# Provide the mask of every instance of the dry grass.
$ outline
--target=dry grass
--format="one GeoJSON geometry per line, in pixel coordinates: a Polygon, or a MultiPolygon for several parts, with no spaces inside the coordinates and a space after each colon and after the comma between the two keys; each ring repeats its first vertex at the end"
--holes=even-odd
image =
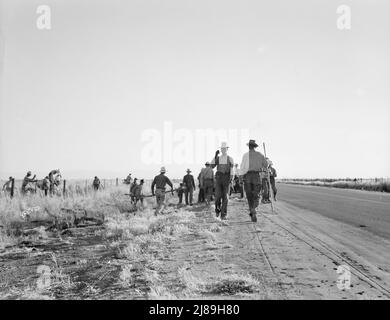
{"type": "Polygon", "coordinates": [[[195,298],[200,295],[208,295],[227,296],[256,293],[260,291],[260,282],[254,278],[249,274],[225,273],[221,274],[220,270],[216,270],[210,269],[206,274],[205,272],[197,273],[191,270],[191,266],[186,265],[178,270],[178,274],[182,283],[186,287],[185,295],[190,298],[195,298]]]}
{"type": "Polygon", "coordinates": [[[117,215],[121,212],[134,212],[134,207],[130,205],[129,198],[123,195],[127,191],[127,186],[115,188],[107,188],[96,193],[92,191],[85,195],[73,195],[65,198],[61,197],[43,197],[37,194],[28,196],[16,196],[12,199],[4,197],[0,198],[0,249],[18,242],[16,238],[19,234],[18,226],[27,221],[55,221],[62,218],[67,218],[64,209],[75,210],[84,210],[88,213],[99,214],[113,217],[117,215]]]}

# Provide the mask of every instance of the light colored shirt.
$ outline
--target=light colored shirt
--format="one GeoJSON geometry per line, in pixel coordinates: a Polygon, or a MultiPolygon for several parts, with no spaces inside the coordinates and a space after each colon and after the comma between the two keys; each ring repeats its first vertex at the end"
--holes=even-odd
{"type": "Polygon", "coordinates": [[[206,179],[213,179],[214,175],[213,170],[211,167],[205,167],[207,168],[202,168],[199,176],[199,180],[202,182],[206,179]]]}
{"type": "Polygon", "coordinates": [[[267,170],[268,164],[265,158],[261,153],[254,150],[249,150],[248,152],[244,154],[242,160],[240,168],[240,175],[245,175],[248,171],[252,171],[259,172],[263,170],[267,170]]]}
{"type": "Polygon", "coordinates": [[[233,167],[234,163],[233,158],[227,155],[228,154],[224,155],[223,154],[218,156],[218,165],[216,165],[214,157],[210,162],[211,168],[217,167],[217,172],[228,173],[230,173],[230,175],[233,175],[233,167]]]}

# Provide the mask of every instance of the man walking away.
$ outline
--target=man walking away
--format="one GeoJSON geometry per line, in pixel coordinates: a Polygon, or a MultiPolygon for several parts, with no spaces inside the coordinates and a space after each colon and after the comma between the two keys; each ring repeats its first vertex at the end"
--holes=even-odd
{"type": "Polygon", "coordinates": [[[173,196],[173,185],[167,176],[165,176],[166,171],[164,166],[162,167],[159,175],[155,176],[151,186],[152,195],[156,197],[157,207],[155,212],[155,216],[156,215],[162,211],[164,207],[165,195],[165,188],[167,184],[171,187],[171,192],[173,196]],[[154,188],[156,185],[156,192],[154,192],[154,188]]]}
{"type": "Polygon", "coordinates": [[[249,148],[249,151],[243,155],[243,156],[240,168],[240,172],[243,181],[249,207],[250,214],[252,222],[257,222],[256,209],[259,204],[259,195],[261,187],[261,180],[260,173],[267,168],[268,164],[264,156],[259,152],[255,151],[255,148],[258,146],[255,140],[250,140],[247,144],[249,148]]]}
{"type": "Polygon", "coordinates": [[[200,174],[200,183],[204,191],[204,195],[206,204],[210,205],[211,198],[213,193],[214,183],[214,174],[213,170],[210,166],[210,162],[206,162],[205,166],[202,170],[200,174]]]}
{"type": "Polygon", "coordinates": [[[270,179],[271,187],[273,191],[274,199],[276,202],[277,187],[276,189],[275,179],[277,176],[277,174],[275,168],[273,168],[273,162],[271,161],[269,161],[269,165],[270,179]]]}
{"type": "Polygon", "coordinates": [[[134,191],[137,186],[137,180],[139,179],[135,178],[134,178],[133,182],[130,186],[130,193],[131,201],[133,204],[135,200],[134,191]]]}
{"type": "Polygon", "coordinates": [[[220,150],[221,148],[222,155],[219,156],[219,150],[216,151],[214,159],[212,159],[211,164],[211,168],[217,167],[215,179],[215,210],[217,218],[221,213],[221,219],[225,221],[227,214],[227,210],[228,198],[229,186],[232,180],[233,171],[232,171],[234,163],[233,159],[227,155],[228,146],[226,142],[222,142],[220,150]]]}
{"type": "Polygon", "coordinates": [[[100,179],[96,176],[95,175],[93,182],[93,189],[96,191],[98,191],[100,187],[101,181],[100,183],[100,179]]]}
{"type": "Polygon", "coordinates": [[[266,204],[270,203],[269,194],[269,190],[270,188],[268,180],[268,161],[266,157],[267,164],[267,168],[262,170],[260,174],[262,184],[261,187],[261,194],[262,196],[261,203],[266,204]]]}
{"type": "Polygon", "coordinates": [[[178,189],[177,188],[177,192],[179,199],[179,204],[178,202],[179,206],[181,203],[182,205],[183,195],[185,192],[185,188],[183,183],[180,183],[180,185],[178,189]]]}
{"type": "Polygon", "coordinates": [[[29,170],[23,180],[21,190],[21,192],[24,196],[27,192],[32,191],[33,191],[32,187],[28,187],[30,183],[32,183],[37,182],[36,177],[36,175],[33,176],[33,178],[30,178],[32,174],[29,170]]]}
{"type": "Polygon", "coordinates": [[[187,169],[187,173],[183,178],[183,183],[186,188],[185,193],[185,201],[186,205],[193,205],[193,193],[195,189],[195,185],[194,178],[190,173],[191,173],[191,169],[187,169]]]}
{"type": "Polygon", "coordinates": [[[144,196],[143,191],[144,179],[141,179],[140,182],[140,184],[135,186],[133,190],[135,202],[135,205],[137,205],[137,202],[140,201],[141,207],[142,210],[143,208],[143,204],[144,196]]]}
{"type": "Polygon", "coordinates": [[[198,182],[198,186],[199,190],[198,195],[198,203],[202,203],[205,202],[205,196],[204,189],[202,185],[201,178],[202,172],[204,169],[203,167],[197,178],[198,182]]]}

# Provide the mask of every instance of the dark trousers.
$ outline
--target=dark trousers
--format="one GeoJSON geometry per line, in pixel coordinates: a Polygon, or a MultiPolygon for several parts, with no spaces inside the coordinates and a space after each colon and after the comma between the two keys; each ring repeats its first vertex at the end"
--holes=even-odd
{"type": "Polygon", "coordinates": [[[55,191],[55,186],[54,182],[50,182],[50,184],[49,191],[50,195],[54,195],[55,191]]]}
{"type": "Polygon", "coordinates": [[[230,173],[225,173],[217,172],[216,175],[215,196],[215,206],[221,210],[221,217],[223,217],[227,215],[228,194],[229,190],[230,178],[230,173]]]}
{"type": "Polygon", "coordinates": [[[192,206],[193,200],[193,190],[194,192],[193,188],[189,188],[187,187],[185,191],[185,201],[186,205],[191,204],[192,206]]]}
{"type": "Polygon", "coordinates": [[[269,185],[267,177],[261,179],[262,181],[262,199],[265,200],[269,200],[269,185]]]}
{"type": "Polygon", "coordinates": [[[179,200],[179,204],[182,204],[183,196],[183,192],[179,193],[178,194],[179,200]]]}
{"type": "Polygon", "coordinates": [[[212,199],[212,197],[214,185],[213,179],[205,179],[203,183],[204,196],[206,200],[210,202],[212,199]]]}
{"type": "Polygon", "coordinates": [[[256,209],[259,204],[259,197],[262,184],[262,183],[259,172],[249,172],[245,174],[244,179],[244,186],[248,203],[250,211],[256,209]]]}
{"type": "Polygon", "coordinates": [[[205,201],[205,190],[202,186],[202,188],[199,188],[198,198],[198,202],[201,203],[205,201]]]}

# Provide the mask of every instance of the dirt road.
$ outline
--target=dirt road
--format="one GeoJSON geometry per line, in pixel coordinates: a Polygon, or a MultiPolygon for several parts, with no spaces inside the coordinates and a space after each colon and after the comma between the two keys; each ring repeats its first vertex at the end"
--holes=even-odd
{"type": "MultiPolygon", "coordinates": [[[[192,282],[196,283],[203,279],[211,283],[221,274],[239,275],[248,274],[258,281],[257,289],[246,293],[236,287],[236,294],[230,295],[220,291],[218,295],[198,295],[198,297],[211,298],[287,299],[390,299],[390,241],[366,230],[325,217],[318,213],[291,205],[282,200],[275,203],[275,213],[272,213],[269,205],[262,205],[257,224],[251,223],[249,218],[244,200],[234,198],[229,201],[229,221],[221,224],[221,230],[216,233],[211,247],[206,245],[198,236],[188,238],[176,244],[168,269],[161,281],[171,283],[171,291],[178,297],[187,297],[174,283],[180,281],[176,271],[184,264],[192,282]],[[337,282],[341,274],[337,272],[340,265],[350,270],[350,287],[343,290],[338,287],[337,282]]],[[[216,222],[212,209],[195,208],[198,228],[205,229],[216,222]]]]}

